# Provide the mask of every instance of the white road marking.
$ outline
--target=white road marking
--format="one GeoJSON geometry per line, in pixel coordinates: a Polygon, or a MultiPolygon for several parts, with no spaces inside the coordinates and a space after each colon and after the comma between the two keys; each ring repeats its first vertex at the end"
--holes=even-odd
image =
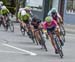
{"type": "Polygon", "coordinates": [[[13,53],[18,54],[16,53],[23,54],[25,53],[20,52],[8,51],[0,51],[0,53],[13,53]]]}
{"type": "Polygon", "coordinates": [[[29,54],[33,56],[36,56],[38,54],[25,50],[20,48],[7,44],[2,44],[2,45],[15,49],[23,52],[29,54]]]}

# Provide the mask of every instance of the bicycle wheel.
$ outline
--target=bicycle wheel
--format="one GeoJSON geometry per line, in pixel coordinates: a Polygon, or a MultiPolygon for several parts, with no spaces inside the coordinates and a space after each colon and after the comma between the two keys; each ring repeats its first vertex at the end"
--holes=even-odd
{"type": "Polygon", "coordinates": [[[4,25],[5,32],[6,31],[8,31],[9,23],[10,22],[6,22],[4,25]]]}
{"type": "Polygon", "coordinates": [[[60,34],[64,36],[66,35],[66,33],[63,25],[61,25],[60,28],[60,34]]]}
{"type": "Polygon", "coordinates": [[[25,36],[25,30],[26,32],[25,27],[23,28],[20,24],[20,30],[23,36],[25,36]]]}
{"type": "Polygon", "coordinates": [[[63,42],[67,41],[65,40],[65,36],[61,35],[61,38],[63,42]]]}
{"type": "Polygon", "coordinates": [[[59,52],[61,58],[63,58],[63,55],[62,48],[59,52]]]}
{"type": "Polygon", "coordinates": [[[30,30],[29,29],[28,34],[29,38],[33,41],[34,44],[35,42],[35,37],[33,35],[32,31],[30,30]]]}
{"type": "Polygon", "coordinates": [[[55,42],[58,52],[60,56],[60,58],[63,58],[63,54],[62,47],[58,38],[57,36],[54,40],[55,40],[55,42]]]}

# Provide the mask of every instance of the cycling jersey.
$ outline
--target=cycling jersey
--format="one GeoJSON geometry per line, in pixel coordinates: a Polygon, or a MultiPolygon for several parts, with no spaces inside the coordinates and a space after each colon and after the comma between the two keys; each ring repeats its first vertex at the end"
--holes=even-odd
{"type": "Polygon", "coordinates": [[[39,19],[32,18],[31,24],[33,25],[34,29],[38,29],[39,25],[41,22],[41,20],[39,19]]]}
{"type": "Polygon", "coordinates": [[[54,20],[53,19],[50,23],[44,22],[44,25],[43,27],[46,31],[47,29],[48,34],[49,33],[55,30],[56,26],[58,26],[57,22],[54,20]]]}
{"type": "Polygon", "coordinates": [[[22,16],[21,14],[21,20],[26,23],[30,22],[29,21],[30,16],[27,12],[26,14],[22,16]]]}
{"type": "Polygon", "coordinates": [[[52,18],[57,21],[58,21],[58,17],[57,14],[52,14],[52,18]]]}
{"type": "Polygon", "coordinates": [[[57,26],[57,22],[54,20],[53,20],[49,23],[45,22],[44,25],[44,27],[45,29],[55,27],[53,26],[57,26]]]}

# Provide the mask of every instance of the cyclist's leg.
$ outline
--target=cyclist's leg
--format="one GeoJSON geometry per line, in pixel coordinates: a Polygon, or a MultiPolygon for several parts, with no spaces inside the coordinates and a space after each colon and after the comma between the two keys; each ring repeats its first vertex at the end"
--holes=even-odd
{"type": "Polygon", "coordinates": [[[24,28],[21,21],[20,24],[20,30],[23,31],[24,31],[24,28]]]}
{"type": "Polygon", "coordinates": [[[4,20],[2,20],[4,28],[5,28],[5,15],[2,15],[2,19],[4,20]]]}
{"type": "Polygon", "coordinates": [[[33,33],[33,36],[35,36],[35,30],[33,25],[30,25],[32,33],[33,33]]]}
{"type": "Polygon", "coordinates": [[[7,21],[7,15],[4,15],[4,22],[6,25],[7,21]]]}
{"type": "Polygon", "coordinates": [[[61,39],[60,35],[60,31],[59,27],[56,27],[55,31],[57,36],[59,39],[62,46],[64,45],[64,44],[61,39]]]}
{"type": "Polygon", "coordinates": [[[23,21],[21,21],[21,25],[23,29],[27,29],[24,27],[26,27],[26,23],[23,21]]]}
{"type": "Polygon", "coordinates": [[[52,34],[50,29],[47,29],[47,32],[51,40],[52,45],[55,51],[55,53],[58,53],[58,51],[54,41],[53,34],[52,34]]]}
{"type": "Polygon", "coordinates": [[[40,42],[41,38],[40,39],[39,31],[37,31],[36,30],[35,35],[39,42],[40,42]]]}
{"type": "Polygon", "coordinates": [[[24,24],[27,34],[30,29],[31,31],[31,29],[28,19],[27,21],[24,21],[24,24]]]}

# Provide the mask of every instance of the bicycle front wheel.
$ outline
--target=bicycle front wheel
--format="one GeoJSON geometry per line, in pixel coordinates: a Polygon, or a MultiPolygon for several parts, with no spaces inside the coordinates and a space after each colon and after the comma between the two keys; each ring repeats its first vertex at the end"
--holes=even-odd
{"type": "Polygon", "coordinates": [[[59,54],[61,59],[62,57],[63,59],[63,54],[62,47],[58,38],[56,36],[55,41],[55,43],[59,54]]]}

